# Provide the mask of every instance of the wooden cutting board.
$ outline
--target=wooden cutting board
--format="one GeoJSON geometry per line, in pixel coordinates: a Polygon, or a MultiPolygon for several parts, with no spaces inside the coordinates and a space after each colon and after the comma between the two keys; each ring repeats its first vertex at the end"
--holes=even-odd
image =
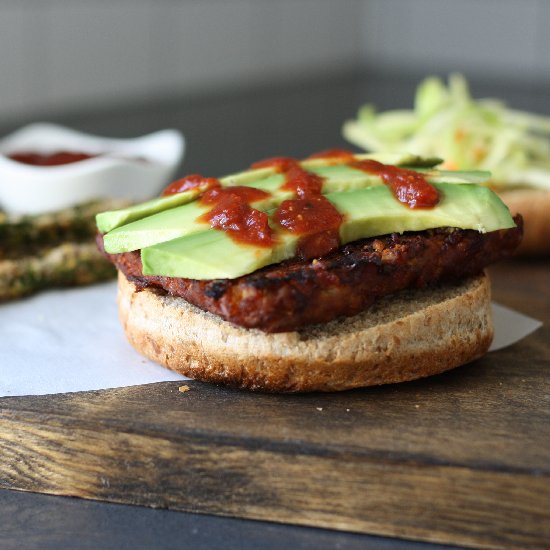
{"type": "Polygon", "coordinates": [[[181,383],[165,383],[129,388],[50,396],[0,398],[0,487],[220,515],[242,517],[455,544],[491,547],[541,547],[550,544],[550,386],[547,379],[550,362],[550,271],[547,263],[515,263],[494,269],[495,297],[501,302],[545,321],[543,328],[513,347],[493,353],[475,363],[433,378],[410,383],[341,393],[283,396],[248,393],[191,381],[187,392],[177,391],[181,383]]]}

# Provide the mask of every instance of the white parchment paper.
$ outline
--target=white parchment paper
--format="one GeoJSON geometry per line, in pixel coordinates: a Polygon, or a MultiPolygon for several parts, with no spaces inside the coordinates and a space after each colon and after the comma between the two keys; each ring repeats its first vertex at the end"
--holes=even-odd
{"type": "Polygon", "coordinates": [[[0,396],[48,394],[119,387],[165,381],[181,380],[185,378],[142,357],[128,344],[119,321],[116,302],[117,282],[112,282],[83,288],[44,292],[28,299],[0,305],[0,396]]]}
{"type": "MultiPolygon", "coordinates": [[[[112,282],[84,288],[44,292],[27,299],[0,305],[0,396],[37,395],[92,390],[168,381],[185,380],[186,378],[143,358],[127,342],[119,323],[116,301],[116,283],[112,282]]],[[[501,306],[494,305],[495,338],[491,351],[513,344],[541,326],[540,322],[501,306]]]]}
{"type": "Polygon", "coordinates": [[[519,313],[509,308],[503,306],[499,304],[493,303],[492,306],[493,316],[493,320],[495,335],[489,351],[495,351],[513,344],[527,336],[543,325],[542,322],[519,313]]]}

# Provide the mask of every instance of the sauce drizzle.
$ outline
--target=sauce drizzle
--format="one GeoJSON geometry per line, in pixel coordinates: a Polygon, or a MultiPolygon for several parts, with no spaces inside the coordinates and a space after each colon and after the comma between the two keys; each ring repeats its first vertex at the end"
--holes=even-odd
{"type": "Polygon", "coordinates": [[[221,182],[217,179],[204,177],[198,174],[192,174],[184,177],[171,183],[162,191],[161,196],[167,196],[198,188],[204,191],[221,186],[221,182]]]}
{"type": "Polygon", "coordinates": [[[350,160],[350,161],[354,159],[354,154],[350,151],[345,149],[339,148],[332,148],[311,154],[307,159],[313,159],[336,158],[350,160]]]}
{"type": "Polygon", "coordinates": [[[292,166],[299,166],[299,162],[295,159],[290,157],[272,157],[254,163],[249,167],[252,169],[258,169],[262,168],[273,167],[278,172],[285,172],[289,170],[292,166]]]}
{"type": "Polygon", "coordinates": [[[364,160],[360,160],[349,163],[351,167],[359,169],[371,174],[375,174],[381,177],[383,181],[392,191],[395,197],[410,208],[433,208],[439,201],[439,195],[437,189],[426,181],[425,177],[421,173],[391,165],[386,165],[374,160],[368,159],[364,160]]]}
{"type": "Polygon", "coordinates": [[[327,198],[321,195],[310,195],[304,198],[283,201],[273,216],[274,221],[289,232],[300,236],[297,247],[297,255],[304,259],[318,257],[326,254],[340,246],[339,230],[343,217],[327,198]]]}
{"type": "Polygon", "coordinates": [[[214,187],[204,193],[200,199],[201,204],[215,204],[230,196],[236,197],[248,204],[270,197],[270,193],[257,188],[246,186],[229,186],[227,187],[214,187]]]}
{"type": "MultiPolygon", "coordinates": [[[[327,198],[322,195],[323,178],[318,175],[303,168],[297,160],[290,157],[276,157],[253,164],[253,167],[262,167],[273,166],[277,171],[285,174],[285,180],[280,190],[293,192],[297,198],[283,201],[273,215],[274,222],[291,233],[299,236],[296,252],[296,256],[306,259],[314,258],[327,254],[340,246],[339,230],[343,217],[327,198]]],[[[319,153],[319,155],[335,156],[333,150],[319,153]]]]}
{"type": "MultiPolygon", "coordinates": [[[[316,258],[337,249],[341,244],[339,232],[344,217],[322,193],[324,181],[322,177],[303,168],[297,159],[289,157],[272,157],[252,164],[251,169],[257,169],[271,167],[286,177],[280,189],[294,193],[295,198],[283,201],[272,215],[273,222],[285,230],[299,237],[296,254],[303,259],[316,258]]],[[[212,228],[224,231],[235,241],[266,247],[273,247],[276,241],[266,213],[254,208],[250,204],[271,196],[268,192],[249,186],[222,186],[218,179],[192,174],[170,184],[163,192],[163,196],[198,188],[202,192],[198,202],[204,205],[212,205],[210,209],[199,217],[196,221],[209,223],[212,228]]],[[[400,202],[410,208],[431,208],[439,202],[438,190],[428,183],[422,174],[411,170],[381,163],[371,159],[357,160],[352,152],[342,149],[330,149],[310,155],[309,159],[324,158],[337,158],[345,165],[379,176],[400,202]]]]}
{"type": "Polygon", "coordinates": [[[320,195],[323,187],[323,179],[319,176],[304,169],[297,163],[291,166],[286,172],[286,177],[285,182],[281,187],[282,190],[293,191],[297,197],[302,198],[314,195],[320,195]]]}
{"type": "Polygon", "coordinates": [[[235,241],[269,248],[275,244],[272,231],[268,224],[269,219],[267,214],[251,207],[248,201],[253,201],[270,195],[262,190],[244,187],[236,186],[225,188],[216,188],[209,191],[200,199],[203,204],[214,204],[211,209],[199,217],[197,221],[209,223],[212,228],[224,231],[235,241]]]}

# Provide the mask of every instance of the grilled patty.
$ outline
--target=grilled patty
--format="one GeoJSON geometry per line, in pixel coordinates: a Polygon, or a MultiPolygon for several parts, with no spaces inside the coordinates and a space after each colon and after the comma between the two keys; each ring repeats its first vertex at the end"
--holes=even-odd
{"type": "MultiPolygon", "coordinates": [[[[291,260],[264,268],[236,279],[201,280],[143,275],[139,251],[106,256],[140,289],[152,287],[180,297],[197,306],[239,326],[260,329],[266,332],[294,331],[311,324],[327,322],[341,316],[352,316],[366,309],[381,297],[409,288],[421,288],[454,281],[478,274],[484,267],[513,253],[521,240],[522,232],[522,219],[517,215],[515,228],[482,234],[475,231],[446,228],[400,234],[392,234],[353,242],[328,255],[312,260],[291,260]]],[[[102,250],[102,239],[99,235],[98,244],[102,250]]]]}

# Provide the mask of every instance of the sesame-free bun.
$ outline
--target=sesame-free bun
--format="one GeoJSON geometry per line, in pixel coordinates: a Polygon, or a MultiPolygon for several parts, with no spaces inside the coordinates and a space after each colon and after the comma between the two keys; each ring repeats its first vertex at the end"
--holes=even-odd
{"type": "Polygon", "coordinates": [[[119,314],[128,339],[139,352],[170,369],[199,380],[271,392],[337,391],[366,386],[402,382],[436,374],[469,362],[483,355],[489,347],[493,334],[490,306],[490,283],[485,273],[455,285],[447,285],[436,288],[402,292],[382,300],[362,314],[310,327],[301,331],[268,334],[258,330],[238,327],[179,298],[150,289],[140,291],[119,272],[119,314]]]}
{"type": "Polygon", "coordinates": [[[537,256],[550,254],[550,191],[520,188],[520,189],[498,191],[499,195],[509,208],[512,214],[520,213],[524,221],[524,228],[523,239],[516,253],[520,255],[537,256]]]}

